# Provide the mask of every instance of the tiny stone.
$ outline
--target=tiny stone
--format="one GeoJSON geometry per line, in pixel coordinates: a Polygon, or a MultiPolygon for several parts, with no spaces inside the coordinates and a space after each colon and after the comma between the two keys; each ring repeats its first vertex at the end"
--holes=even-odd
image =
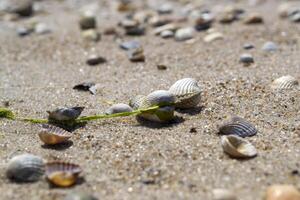
{"type": "Polygon", "coordinates": [[[245,44],[244,44],[243,48],[247,50],[255,48],[254,47],[254,45],[247,43],[245,44]]]}
{"type": "Polygon", "coordinates": [[[263,19],[261,15],[255,13],[253,14],[252,14],[245,18],[244,23],[245,24],[256,24],[263,23],[263,19]]]}
{"type": "Polygon", "coordinates": [[[172,31],[172,32],[178,29],[178,26],[176,24],[172,23],[171,24],[167,24],[162,26],[160,26],[154,30],[154,34],[156,35],[160,35],[162,32],[167,31],[172,31]]]}
{"type": "Polygon", "coordinates": [[[145,60],[145,58],[144,53],[142,48],[137,48],[139,49],[133,49],[129,51],[128,52],[128,57],[130,61],[135,62],[144,62],[145,60]]]}
{"type": "Polygon", "coordinates": [[[160,14],[171,14],[173,11],[173,6],[171,4],[167,3],[164,4],[163,4],[158,8],[157,12],[160,14]]]}
{"type": "Polygon", "coordinates": [[[35,25],[34,29],[35,33],[40,34],[46,34],[51,32],[51,29],[46,25],[48,24],[43,23],[39,23],[35,25]]]}
{"type": "Polygon", "coordinates": [[[215,33],[209,33],[211,34],[207,35],[204,37],[204,41],[208,43],[212,42],[216,40],[220,40],[224,39],[224,37],[222,33],[218,32],[213,32],[215,33]]]}
{"type": "Polygon", "coordinates": [[[269,41],[263,44],[265,45],[262,46],[262,50],[268,52],[272,52],[277,50],[278,48],[276,44],[273,42],[269,41]]]}
{"type": "Polygon", "coordinates": [[[140,36],[145,34],[145,29],[146,31],[145,27],[141,26],[136,26],[138,27],[129,28],[125,29],[126,35],[135,36],[140,36]]]}
{"type": "Polygon", "coordinates": [[[190,133],[197,133],[197,129],[195,127],[191,127],[193,128],[190,128],[190,133]]]}
{"type": "Polygon", "coordinates": [[[240,60],[239,60],[241,63],[248,64],[254,63],[254,60],[251,54],[243,54],[240,56],[240,60]]]}
{"type": "Polygon", "coordinates": [[[130,40],[132,41],[127,41],[120,44],[120,48],[124,49],[125,50],[129,50],[134,49],[141,48],[141,45],[138,41],[134,40],[130,40]]]}
{"type": "Polygon", "coordinates": [[[103,33],[106,35],[116,35],[117,33],[117,31],[115,27],[108,27],[104,29],[103,33]]]}
{"type": "Polygon", "coordinates": [[[175,40],[178,41],[183,41],[193,38],[194,33],[194,29],[189,27],[187,28],[178,29],[175,34],[175,40]]]}
{"type": "Polygon", "coordinates": [[[1,1],[0,2],[0,8],[1,10],[9,12],[19,14],[17,15],[22,16],[27,17],[32,15],[34,11],[33,10],[33,0],[3,0],[1,1]]]}
{"type": "Polygon", "coordinates": [[[174,32],[169,30],[164,30],[166,31],[161,32],[160,36],[163,38],[170,38],[174,36],[174,32]]]}
{"type": "Polygon", "coordinates": [[[106,62],[108,61],[103,57],[99,56],[95,54],[93,54],[89,56],[86,62],[88,65],[92,66],[105,63],[106,62]]]}
{"type": "Polygon", "coordinates": [[[167,66],[163,64],[158,64],[157,67],[157,69],[162,70],[166,70],[167,68],[167,66]]]}
{"type": "Polygon", "coordinates": [[[79,23],[81,30],[94,29],[96,28],[96,18],[93,12],[89,11],[87,11],[83,13],[79,21],[79,23]]]}
{"type": "Polygon", "coordinates": [[[100,34],[94,29],[90,29],[82,31],[82,36],[85,40],[89,41],[93,41],[96,42],[100,40],[100,34]]]}
{"type": "Polygon", "coordinates": [[[19,36],[21,37],[29,35],[31,32],[32,34],[32,30],[28,28],[24,27],[18,27],[16,31],[19,36]]]}
{"type": "Polygon", "coordinates": [[[195,24],[195,28],[197,31],[201,31],[206,30],[210,28],[212,23],[214,19],[213,15],[210,13],[203,13],[202,15],[197,18],[195,24]]]}
{"type": "Polygon", "coordinates": [[[291,16],[290,19],[292,22],[300,22],[300,10],[299,12],[291,16]]]}

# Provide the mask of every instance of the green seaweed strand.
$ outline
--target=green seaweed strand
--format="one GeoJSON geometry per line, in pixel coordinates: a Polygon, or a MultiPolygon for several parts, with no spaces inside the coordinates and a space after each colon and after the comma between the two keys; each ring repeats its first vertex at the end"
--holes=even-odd
{"type": "Polygon", "coordinates": [[[4,118],[14,120],[15,118],[15,117],[14,113],[10,110],[6,108],[0,108],[0,118],[4,118]]]}

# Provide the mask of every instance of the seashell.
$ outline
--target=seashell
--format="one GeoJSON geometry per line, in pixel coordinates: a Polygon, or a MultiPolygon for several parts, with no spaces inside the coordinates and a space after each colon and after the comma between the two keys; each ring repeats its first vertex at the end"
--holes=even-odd
{"type": "Polygon", "coordinates": [[[175,106],[175,107],[182,108],[190,108],[194,107],[198,105],[201,99],[201,89],[198,85],[196,80],[192,78],[185,78],[175,82],[170,88],[169,91],[170,92],[176,97],[175,106]]]}
{"type": "Polygon", "coordinates": [[[222,136],[221,139],[221,144],[225,153],[226,153],[232,157],[237,158],[248,158],[255,157],[257,154],[256,148],[249,142],[246,140],[240,137],[233,135],[229,135],[225,136],[222,136]]]}
{"type": "Polygon", "coordinates": [[[145,61],[145,57],[143,48],[139,48],[137,49],[133,49],[128,51],[127,54],[130,61],[135,62],[143,62],[145,61]]]}
{"type": "Polygon", "coordinates": [[[82,170],[79,165],[74,164],[66,162],[54,161],[52,162],[50,162],[46,163],[46,176],[48,180],[48,181],[57,186],[62,187],[67,187],[71,186],[75,184],[77,180],[79,175],[82,171],[82,170]]]}
{"type": "Polygon", "coordinates": [[[174,33],[172,31],[168,30],[161,32],[160,36],[165,39],[168,38],[170,38],[174,36],[174,33]]]}
{"type": "Polygon", "coordinates": [[[224,37],[222,33],[218,32],[215,32],[211,33],[205,36],[204,38],[204,42],[209,43],[217,40],[221,40],[225,38],[224,37]]]}
{"type": "Polygon", "coordinates": [[[130,112],[134,110],[128,105],[123,103],[118,103],[120,104],[115,104],[111,106],[111,107],[107,109],[105,113],[108,114],[112,114],[126,112],[130,112]]]}
{"type": "Polygon", "coordinates": [[[300,192],[297,190],[295,186],[291,185],[273,185],[267,188],[266,195],[265,200],[299,200],[300,198],[300,192]]]}
{"type": "Polygon", "coordinates": [[[93,11],[89,10],[88,10],[84,12],[83,12],[80,18],[79,23],[81,30],[94,29],[95,29],[97,25],[96,22],[96,17],[93,11]]]}
{"type": "Polygon", "coordinates": [[[271,88],[276,89],[281,89],[279,90],[287,89],[291,89],[298,85],[299,85],[299,84],[298,80],[293,77],[289,75],[285,76],[283,76],[273,81],[272,85],[271,83],[271,88]]]}
{"type": "Polygon", "coordinates": [[[75,85],[73,88],[73,89],[81,91],[88,91],[92,94],[95,95],[96,93],[96,89],[97,91],[95,83],[91,82],[83,82],[83,83],[75,85]]]}
{"type": "Polygon", "coordinates": [[[44,173],[44,164],[43,159],[37,156],[30,154],[23,154],[14,157],[9,161],[8,166],[6,173],[7,177],[18,182],[33,182],[38,180],[44,173]]]}
{"type": "Polygon", "coordinates": [[[120,44],[120,48],[125,50],[129,50],[141,48],[143,46],[140,44],[141,43],[135,40],[129,40],[131,41],[126,41],[120,44]]]}
{"type": "Polygon", "coordinates": [[[77,193],[72,192],[68,194],[64,199],[65,200],[97,200],[97,198],[92,195],[85,193],[81,193],[81,192],[79,193],[75,192],[77,193]]]}
{"type": "Polygon", "coordinates": [[[237,198],[235,194],[231,191],[226,189],[214,189],[212,193],[213,193],[213,200],[237,200],[237,198]]]}
{"type": "Polygon", "coordinates": [[[252,55],[250,54],[245,53],[241,55],[239,61],[241,63],[245,64],[246,65],[250,65],[248,64],[254,63],[254,59],[252,55]]]}
{"type": "Polygon", "coordinates": [[[158,90],[151,93],[146,97],[146,101],[144,101],[143,106],[147,108],[147,107],[159,105],[159,106],[163,106],[170,105],[174,104],[175,100],[175,96],[169,91],[163,90],[158,90]]]}
{"type": "Polygon", "coordinates": [[[257,132],[257,130],[251,123],[240,117],[234,116],[235,117],[230,117],[232,118],[219,126],[219,133],[225,135],[236,135],[242,137],[247,137],[255,135],[257,132]]]}
{"type": "Polygon", "coordinates": [[[262,50],[266,52],[272,52],[277,51],[278,47],[277,46],[274,42],[269,41],[263,44],[265,45],[262,46],[262,50]]]}
{"type": "Polygon", "coordinates": [[[245,18],[244,23],[245,24],[258,24],[263,23],[264,20],[263,19],[261,15],[256,13],[253,13],[251,14],[245,18]]]}
{"type": "Polygon", "coordinates": [[[84,108],[85,107],[73,107],[69,108],[60,108],[53,111],[47,111],[49,114],[49,119],[51,119],[59,121],[74,120],[79,117],[84,108]]]}
{"type": "Polygon", "coordinates": [[[96,54],[92,54],[90,55],[89,56],[87,60],[86,59],[86,64],[91,65],[89,66],[94,66],[100,64],[106,63],[107,61],[105,58],[96,54]]]}
{"type": "Polygon", "coordinates": [[[73,134],[69,132],[62,129],[58,127],[46,124],[43,124],[42,126],[42,130],[38,133],[40,139],[46,144],[52,145],[62,143],[67,141],[72,135],[73,134]]]}
{"type": "Polygon", "coordinates": [[[131,107],[135,110],[139,109],[141,106],[143,102],[146,97],[147,96],[142,95],[138,95],[136,96],[130,100],[129,104],[130,106],[131,107]]]}
{"type": "Polygon", "coordinates": [[[178,29],[175,33],[175,40],[178,41],[183,41],[191,39],[194,37],[194,32],[195,32],[193,28],[189,27],[185,28],[178,29]]]}
{"type": "Polygon", "coordinates": [[[81,34],[84,40],[85,39],[87,41],[91,41],[96,42],[100,40],[101,38],[101,36],[99,32],[95,29],[86,29],[88,30],[83,30],[81,33],[81,34]]]}

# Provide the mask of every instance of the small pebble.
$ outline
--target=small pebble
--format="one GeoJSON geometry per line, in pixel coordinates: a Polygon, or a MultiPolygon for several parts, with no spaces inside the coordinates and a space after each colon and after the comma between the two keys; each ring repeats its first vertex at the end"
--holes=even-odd
{"type": "Polygon", "coordinates": [[[40,34],[44,34],[51,33],[51,29],[49,28],[47,24],[43,23],[37,23],[34,28],[35,33],[40,34]]]}
{"type": "Polygon", "coordinates": [[[32,29],[25,27],[18,27],[16,30],[17,34],[21,37],[27,36],[28,35],[32,33],[32,29]]]}
{"type": "Polygon", "coordinates": [[[101,38],[99,33],[94,29],[87,29],[89,30],[85,30],[80,33],[82,33],[82,37],[86,40],[88,41],[92,41],[96,42],[100,40],[100,38],[101,38]]]}
{"type": "Polygon", "coordinates": [[[158,70],[166,70],[167,68],[167,66],[163,64],[158,64],[157,67],[158,70]]]}
{"type": "Polygon", "coordinates": [[[20,16],[26,17],[31,16],[34,12],[33,7],[34,1],[32,0],[1,0],[0,3],[0,8],[1,10],[9,12],[18,14],[20,16]]]}
{"type": "Polygon", "coordinates": [[[132,41],[126,41],[120,44],[120,48],[125,50],[129,50],[134,49],[141,48],[141,46],[140,42],[139,42],[135,40],[130,40],[132,41]]]}
{"type": "Polygon", "coordinates": [[[162,32],[161,31],[160,36],[163,38],[170,38],[174,37],[174,32],[169,30],[166,30],[162,32]]]}
{"type": "Polygon", "coordinates": [[[86,62],[88,65],[92,66],[105,63],[106,62],[108,61],[104,58],[104,57],[96,55],[97,54],[93,54],[89,56],[86,62]]]}
{"type": "Polygon", "coordinates": [[[216,40],[220,40],[224,39],[224,37],[222,33],[218,32],[213,32],[215,33],[211,33],[207,35],[204,37],[204,41],[208,43],[212,42],[216,40]]]}
{"type": "Polygon", "coordinates": [[[239,61],[242,63],[247,64],[255,63],[254,62],[254,60],[251,54],[242,54],[240,57],[239,61]]]}
{"type": "Polygon", "coordinates": [[[206,30],[210,28],[212,23],[214,20],[214,18],[212,14],[210,13],[204,13],[196,19],[195,24],[195,28],[197,31],[201,31],[206,30]]]}
{"type": "Polygon", "coordinates": [[[245,50],[249,50],[254,48],[254,45],[247,43],[246,44],[245,43],[243,47],[245,50]]]}
{"type": "Polygon", "coordinates": [[[263,19],[261,15],[255,13],[253,14],[252,14],[245,18],[244,23],[245,24],[258,24],[263,23],[263,19]]]}
{"type": "Polygon", "coordinates": [[[155,27],[154,34],[156,35],[160,35],[162,32],[167,31],[172,31],[172,32],[177,30],[179,28],[178,25],[174,24],[175,23],[171,23],[169,24],[165,24],[167,25],[160,26],[156,28],[155,27]]]}
{"type": "Polygon", "coordinates": [[[129,50],[127,54],[130,61],[135,62],[144,62],[145,60],[144,52],[142,48],[139,48],[135,49],[129,50]]]}
{"type": "Polygon", "coordinates": [[[146,27],[145,29],[145,27],[140,25],[140,26],[135,27],[131,28],[129,28],[125,29],[126,35],[135,36],[140,36],[145,34],[146,27]]]}
{"type": "Polygon", "coordinates": [[[161,5],[157,10],[158,13],[161,14],[171,14],[173,11],[173,7],[172,5],[168,3],[165,3],[161,5]]]}
{"type": "Polygon", "coordinates": [[[274,42],[269,41],[263,44],[265,45],[262,46],[262,50],[268,52],[272,52],[277,51],[278,47],[277,46],[274,42]]]}
{"type": "Polygon", "coordinates": [[[300,22],[300,9],[299,12],[298,12],[290,17],[289,19],[293,22],[300,22]]]}
{"type": "Polygon", "coordinates": [[[97,25],[96,22],[96,18],[93,12],[91,11],[85,11],[81,16],[80,21],[79,19],[79,23],[81,30],[94,29],[95,29],[97,25]]]}
{"type": "Polygon", "coordinates": [[[178,41],[183,41],[193,38],[194,34],[194,29],[190,27],[186,28],[178,29],[175,34],[175,40],[178,41]]]}

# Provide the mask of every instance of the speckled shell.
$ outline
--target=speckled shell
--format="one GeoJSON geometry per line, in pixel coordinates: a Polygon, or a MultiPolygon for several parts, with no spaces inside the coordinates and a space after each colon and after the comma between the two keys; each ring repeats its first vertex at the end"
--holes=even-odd
{"type": "Polygon", "coordinates": [[[256,148],[249,142],[246,140],[240,137],[233,135],[227,135],[221,137],[221,144],[224,151],[226,153],[232,157],[237,158],[248,158],[255,157],[257,154],[256,148]]]}
{"type": "Polygon", "coordinates": [[[126,112],[130,112],[134,110],[129,106],[129,105],[121,103],[117,104],[115,104],[111,106],[111,107],[107,109],[105,113],[108,114],[112,114],[126,112]]]}
{"type": "Polygon", "coordinates": [[[289,75],[285,76],[283,76],[273,81],[272,85],[271,83],[271,88],[276,89],[282,90],[287,89],[291,89],[295,87],[300,84],[299,83],[298,80],[293,77],[289,75]]]}
{"type": "Polygon", "coordinates": [[[49,114],[49,119],[51,119],[59,121],[73,120],[77,118],[81,113],[83,111],[84,107],[73,107],[71,108],[60,108],[53,111],[47,111],[49,114]]]}
{"type": "Polygon", "coordinates": [[[232,118],[219,126],[219,134],[228,135],[236,135],[242,137],[247,137],[255,135],[257,132],[257,130],[251,123],[240,117],[234,116],[235,117],[230,117],[232,118]]]}
{"type": "Polygon", "coordinates": [[[79,165],[74,164],[66,162],[54,161],[52,162],[50,162],[46,163],[46,174],[48,181],[57,186],[62,187],[67,187],[71,186],[75,184],[77,180],[79,175],[82,171],[82,170],[79,165]]]}
{"type": "Polygon", "coordinates": [[[37,156],[30,154],[24,154],[13,157],[10,161],[9,160],[8,167],[6,173],[7,177],[17,182],[34,182],[40,179],[40,178],[44,173],[44,164],[43,159],[37,156]]]}
{"type": "Polygon", "coordinates": [[[38,133],[40,140],[46,144],[52,145],[62,143],[66,141],[70,138],[72,137],[72,133],[69,132],[62,129],[58,127],[46,124],[43,124],[42,127],[41,131],[38,133]]]}
{"type": "Polygon", "coordinates": [[[175,82],[170,88],[169,90],[176,98],[176,102],[175,107],[182,108],[191,108],[196,107],[199,103],[201,99],[201,89],[198,85],[196,80],[192,78],[185,78],[175,82]]]}

